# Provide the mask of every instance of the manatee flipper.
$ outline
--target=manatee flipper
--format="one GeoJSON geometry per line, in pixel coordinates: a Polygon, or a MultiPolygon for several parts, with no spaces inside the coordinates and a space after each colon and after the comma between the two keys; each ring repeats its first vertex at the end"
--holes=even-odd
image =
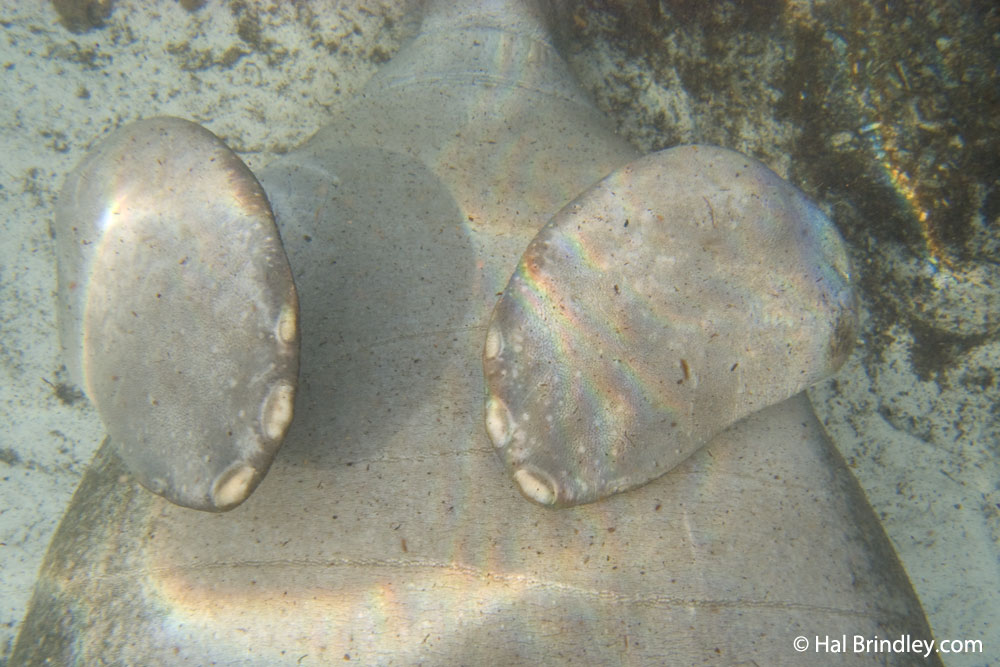
{"type": "Polygon", "coordinates": [[[858,319],[845,245],[830,220],[798,191],[758,161],[731,150],[707,146],[682,146],[643,157],[612,173],[571,202],[542,229],[527,248],[494,311],[484,347],[484,369],[488,392],[485,414],[488,434],[524,495],[544,505],[575,505],[639,486],[667,472],[723,430],[749,414],[789,398],[838,369],[853,346],[858,319]]]}
{"type": "Polygon", "coordinates": [[[221,140],[195,123],[165,116],[136,122],[117,130],[95,147],[69,176],[58,201],[56,216],[60,335],[70,375],[94,403],[119,455],[144,486],[180,505],[211,511],[228,510],[242,502],[264,477],[291,421],[298,368],[298,303],[293,279],[265,193],[249,169],[221,140]]]}

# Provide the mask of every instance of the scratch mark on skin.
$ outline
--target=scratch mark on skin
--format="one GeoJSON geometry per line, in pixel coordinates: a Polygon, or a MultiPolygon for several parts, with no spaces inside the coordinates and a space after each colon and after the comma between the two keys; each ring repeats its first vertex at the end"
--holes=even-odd
{"type": "MultiPolygon", "coordinates": [[[[452,457],[481,456],[491,458],[495,458],[496,454],[494,447],[474,447],[469,449],[434,452],[412,456],[380,457],[353,459],[343,464],[350,466],[356,466],[372,464],[403,464],[418,463],[434,459],[452,457]]],[[[769,488],[773,483],[773,477],[765,473],[756,474],[715,468],[714,474],[744,481],[753,480],[758,482],[762,488],[769,488]]],[[[665,477],[702,475],[704,471],[699,469],[687,471],[674,469],[665,473],[665,477]]],[[[787,479],[783,481],[784,488],[794,488],[805,491],[810,491],[811,487],[787,479]]],[[[631,437],[626,434],[629,443],[633,445],[631,437]]],[[[711,457],[711,450],[706,450],[706,454],[711,457]]]]}
{"type": "MultiPolygon", "coordinates": [[[[408,334],[384,338],[360,344],[355,347],[350,347],[350,351],[342,354],[331,360],[335,362],[349,359],[354,353],[371,351],[384,346],[399,342],[417,339],[418,340],[434,336],[440,336],[452,334],[466,334],[471,333],[484,335],[487,330],[487,325],[475,325],[471,326],[445,329],[427,329],[408,334]]],[[[340,343],[340,347],[348,347],[349,344],[340,343]]],[[[477,347],[476,353],[480,352],[477,347]]]]}
{"type": "Polygon", "coordinates": [[[713,208],[707,197],[702,197],[705,202],[707,207],[708,207],[711,219],[711,224],[713,228],[717,228],[716,221],[713,208]]]}
{"type": "MultiPolygon", "coordinates": [[[[690,598],[651,594],[625,594],[612,590],[586,587],[524,574],[494,572],[466,564],[415,558],[360,558],[242,560],[207,563],[194,563],[172,567],[150,568],[143,573],[163,577],[200,572],[294,568],[323,569],[338,568],[364,570],[426,571],[429,575],[436,572],[469,580],[520,586],[524,588],[561,594],[606,603],[613,606],[643,606],[648,607],[717,610],[725,609],[794,610],[812,614],[836,615],[851,618],[897,618],[890,610],[878,609],[866,610],[756,599],[690,598]]],[[[136,581],[137,572],[127,571],[111,575],[100,575],[91,578],[116,587],[120,581],[123,586],[136,581]]],[[[88,582],[82,580],[78,582],[63,582],[66,588],[81,586],[88,582]]]]}
{"type": "Polygon", "coordinates": [[[482,455],[492,457],[496,456],[494,447],[477,447],[468,449],[437,452],[433,452],[422,455],[395,457],[384,457],[364,459],[355,459],[348,462],[344,465],[356,466],[362,464],[387,464],[421,462],[438,458],[453,456],[457,457],[477,455],[482,455]]]}
{"type": "Polygon", "coordinates": [[[423,330],[410,334],[387,338],[378,340],[370,344],[371,347],[376,347],[400,341],[425,338],[429,336],[437,335],[474,332],[479,333],[485,333],[487,330],[487,325],[477,325],[473,326],[463,327],[448,329],[433,329],[423,330]]]}

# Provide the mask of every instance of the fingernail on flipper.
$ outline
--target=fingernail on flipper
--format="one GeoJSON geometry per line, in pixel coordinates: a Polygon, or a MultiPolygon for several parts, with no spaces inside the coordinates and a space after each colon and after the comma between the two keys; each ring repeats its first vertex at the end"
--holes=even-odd
{"type": "Polygon", "coordinates": [[[292,419],[299,350],[298,301],[289,265],[264,191],[246,165],[216,136],[193,122],[163,117],[138,121],[117,130],[95,147],[68,177],[56,209],[56,242],[58,259],[60,336],[70,374],[94,403],[120,456],[143,485],[179,505],[211,511],[228,510],[245,501],[266,473],[292,419]]]}
{"type": "Polygon", "coordinates": [[[831,221],[797,190],[758,161],[733,151],[708,146],[683,146],[643,157],[606,177],[560,211],[531,242],[493,312],[484,347],[487,432],[524,495],[539,504],[560,506],[587,503],[643,484],[669,471],[717,434],[749,414],[788,398],[837,370],[852,349],[857,327],[857,308],[845,246],[831,221]]]}

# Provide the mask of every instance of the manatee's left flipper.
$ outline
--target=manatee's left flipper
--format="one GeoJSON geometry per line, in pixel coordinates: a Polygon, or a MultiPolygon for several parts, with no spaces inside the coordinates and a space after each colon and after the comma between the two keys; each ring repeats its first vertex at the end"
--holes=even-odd
{"type": "Polygon", "coordinates": [[[200,510],[228,510],[245,500],[265,475],[291,421],[298,370],[298,302],[292,276],[265,193],[246,165],[211,132],[190,121],[166,117],[138,121],[114,132],[91,151],[67,179],[56,209],[56,238],[59,269],[60,336],[70,374],[96,406],[118,453],[143,485],[175,503],[200,510]]]}
{"type": "Polygon", "coordinates": [[[853,346],[858,317],[845,247],[832,222],[798,191],[759,162],[736,152],[708,146],[683,146],[644,157],[612,173],[554,216],[529,245],[493,313],[483,355],[487,387],[486,422],[488,433],[521,490],[530,499],[545,505],[570,505],[593,501],[644,483],[667,472],[723,430],[749,414],[786,399],[835,371],[853,346]]]}

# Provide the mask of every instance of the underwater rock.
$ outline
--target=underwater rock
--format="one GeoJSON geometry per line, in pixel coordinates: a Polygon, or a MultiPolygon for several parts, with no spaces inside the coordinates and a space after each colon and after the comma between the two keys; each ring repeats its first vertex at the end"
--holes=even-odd
{"type": "Polygon", "coordinates": [[[67,179],[56,212],[60,337],[70,375],[95,405],[120,456],[143,485],[177,504],[204,510],[228,510],[245,500],[266,473],[291,421],[298,370],[298,301],[291,273],[266,196],[248,167],[214,135],[197,124],[174,118],[152,118],[119,129],[94,148],[67,179]]]}
{"type": "Polygon", "coordinates": [[[801,193],[758,161],[731,150],[705,146],[684,146],[646,156],[614,172],[565,207],[538,234],[523,255],[492,316],[484,351],[487,432],[526,497],[541,504],[562,506],[590,502],[640,485],[667,472],[720,432],[749,414],[791,397],[838,369],[854,346],[858,312],[844,243],[830,220],[801,193]]]}
{"type": "Polygon", "coordinates": [[[51,5],[59,16],[62,24],[73,33],[83,33],[95,28],[103,27],[105,22],[111,15],[113,8],[113,0],[52,0],[51,5]]]}

